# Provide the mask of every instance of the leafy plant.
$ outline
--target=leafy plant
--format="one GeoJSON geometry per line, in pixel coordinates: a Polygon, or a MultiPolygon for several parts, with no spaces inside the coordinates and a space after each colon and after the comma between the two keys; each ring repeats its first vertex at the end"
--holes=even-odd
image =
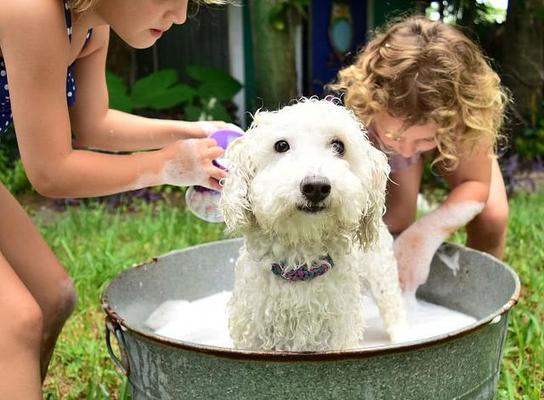
{"type": "Polygon", "coordinates": [[[150,109],[161,110],[171,108],[189,100],[194,96],[195,90],[189,86],[178,83],[178,77],[176,71],[172,69],[165,69],[151,74],[136,81],[130,91],[124,81],[119,77],[107,70],[106,76],[110,100],[110,107],[123,111],[131,112],[135,109],[150,108],[150,109]]]}
{"type": "Polygon", "coordinates": [[[516,152],[522,160],[533,160],[544,156],[544,102],[539,107],[534,105],[532,108],[531,114],[528,126],[520,130],[515,139],[514,143],[516,152]]]}
{"type": "Polygon", "coordinates": [[[189,120],[223,120],[228,122],[232,122],[232,118],[228,112],[226,106],[238,92],[242,87],[241,83],[223,71],[216,69],[200,66],[189,66],[186,70],[189,77],[196,81],[196,94],[185,108],[186,118],[189,120]]]}
{"type": "Polygon", "coordinates": [[[200,120],[223,120],[232,123],[232,117],[227,110],[227,105],[241,88],[242,86],[239,82],[223,71],[216,69],[200,66],[189,66],[186,70],[188,76],[195,82],[195,86],[179,83],[177,72],[171,68],[158,71],[136,81],[130,90],[123,80],[111,72],[107,71],[107,81],[110,99],[110,107],[127,112],[132,112],[138,109],[164,110],[179,107],[183,110],[186,119],[191,121],[200,120]]]}
{"type": "Polygon", "coordinates": [[[33,190],[31,184],[28,179],[21,161],[20,158],[10,159],[4,149],[0,148],[0,183],[1,181],[12,194],[20,194],[30,192],[33,190]]]}
{"type": "Polygon", "coordinates": [[[491,2],[482,0],[446,0],[440,1],[428,0],[421,3],[427,3],[426,14],[429,17],[433,17],[433,14],[438,13],[438,17],[446,22],[459,24],[463,26],[471,26],[475,24],[492,24],[496,22],[504,21],[507,10],[496,6],[491,2]]]}

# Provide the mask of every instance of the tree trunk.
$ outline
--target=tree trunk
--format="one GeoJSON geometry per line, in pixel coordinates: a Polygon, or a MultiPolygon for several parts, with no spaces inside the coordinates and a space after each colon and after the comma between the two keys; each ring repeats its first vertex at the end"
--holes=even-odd
{"type": "Polygon", "coordinates": [[[287,21],[284,30],[278,30],[271,24],[270,17],[272,8],[280,2],[279,0],[253,0],[249,3],[253,47],[255,66],[256,95],[262,103],[264,109],[275,109],[286,104],[297,95],[294,38],[294,27],[292,21],[287,21]]]}
{"type": "Polygon", "coordinates": [[[511,0],[508,5],[506,25],[505,30],[502,62],[503,68],[503,81],[513,93],[514,101],[514,111],[517,122],[526,126],[531,125],[531,121],[540,107],[542,100],[542,92],[544,80],[544,19],[538,13],[544,9],[544,0],[511,0]]]}

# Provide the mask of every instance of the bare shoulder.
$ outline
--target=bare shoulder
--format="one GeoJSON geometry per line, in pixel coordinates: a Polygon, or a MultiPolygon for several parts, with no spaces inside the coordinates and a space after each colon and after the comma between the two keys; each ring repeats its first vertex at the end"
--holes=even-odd
{"type": "Polygon", "coordinates": [[[62,0],[18,0],[16,1],[0,1],[0,45],[3,57],[12,65],[12,69],[21,63],[27,62],[31,63],[38,59],[47,64],[54,60],[63,63],[67,62],[69,55],[69,45],[66,33],[66,25],[62,0]]]}
{"type": "Polygon", "coordinates": [[[449,183],[455,187],[459,184],[469,180],[489,183],[491,178],[491,169],[492,163],[495,158],[492,149],[487,145],[483,145],[464,153],[459,158],[458,167],[451,171],[445,171],[443,175],[449,183]]]}
{"type": "Polygon", "coordinates": [[[52,23],[60,22],[59,28],[63,26],[64,22],[63,13],[63,5],[62,0],[19,0],[15,1],[0,1],[0,39],[5,35],[10,33],[16,27],[15,31],[21,33],[24,29],[29,28],[47,30],[51,27],[52,23]]]}

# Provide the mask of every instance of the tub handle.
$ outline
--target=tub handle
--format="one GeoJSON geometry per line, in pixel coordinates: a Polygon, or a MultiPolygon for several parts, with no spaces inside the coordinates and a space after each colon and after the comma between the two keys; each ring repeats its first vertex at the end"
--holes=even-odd
{"type": "Polygon", "coordinates": [[[120,324],[108,315],[107,315],[105,319],[106,332],[106,343],[108,352],[110,356],[114,363],[117,367],[124,375],[128,377],[130,372],[130,366],[128,360],[128,354],[126,348],[126,344],[120,324]],[[118,358],[114,353],[112,348],[110,334],[112,333],[115,335],[119,349],[120,349],[121,359],[118,358]]]}

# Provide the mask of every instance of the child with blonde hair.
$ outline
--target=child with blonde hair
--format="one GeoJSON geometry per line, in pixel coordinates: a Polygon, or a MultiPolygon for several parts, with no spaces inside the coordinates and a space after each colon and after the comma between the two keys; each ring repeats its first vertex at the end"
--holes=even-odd
{"type": "MultiPolygon", "coordinates": [[[[110,28],[135,49],[149,47],[174,24],[182,24],[186,21],[187,0],[18,0],[0,2],[0,135],[14,122],[21,158],[29,179],[38,192],[50,197],[81,197],[98,196],[162,184],[205,186],[219,190],[219,181],[226,173],[211,163],[224,152],[208,134],[225,125],[218,122],[193,123],[180,121],[148,119],[109,109],[105,70],[110,28]],[[149,150],[126,155],[86,150],[131,151],[149,150]],[[76,146],[72,146],[72,132],[76,146]]],[[[23,209],[1,183],[0,186],[0,395],[2,399],[41,399],[41,387],[56,339],[75,304],[75,294],[72,282],[23,209]]]]}
{"type": "Polygon", "coordinates": [[[508,205],[505,188],[496,155],[496,147],[507,97],[497,76],[477,45],[456,28],[443,22],[435,22],[416,15],[399,21],[375,35],[358,55],[354,64],[341,70],[332,88],[343,91],[345,104],[368,126],[369,135],[375,144],[388,154],[392,171],[388,188],[385,221],[392,233],[398,235],[395,242],[395,251],[398,261],[401,284],[408,292],[414,292],[427,278],[432,257],[439,246],[452,232],[466,225],[467,245],[501,258],[504,253],[508,216],[508,205]],[[433,158],[433,166],[445,179],[451,190],[444,202],[435,210],[416,220],[416,205],[423,170],[425,153],[433,158]]]}

